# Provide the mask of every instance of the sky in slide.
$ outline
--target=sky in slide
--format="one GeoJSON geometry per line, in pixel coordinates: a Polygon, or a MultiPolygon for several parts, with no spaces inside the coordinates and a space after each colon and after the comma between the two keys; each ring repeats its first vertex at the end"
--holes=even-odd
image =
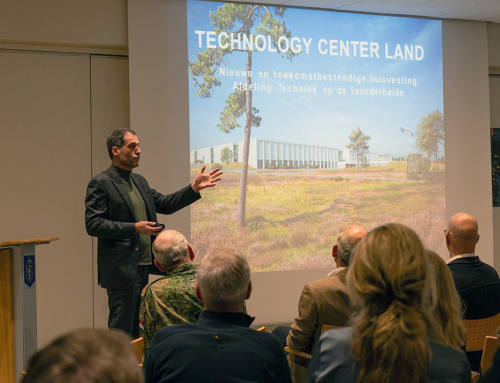
{"type": "MultiPolygon", "coordinates": [[[[290,60],[283,58],[281,52],[273,52],[269,45],[260,51],[254,46],[252,61],[253,106],[258,109],[262,119],[260,127],[252,128],[252,138],[304,143],[344,149],[351,131],[359,126],[364,134],[370,135],[370,152],[390,154],[394,156],[407,155],[416,151],[415,138],[401,132],[401,127],[414,133],[422,117],[435,110],[443,111],[442,46],[442,32],[441,21],[422,19],[287,8],[282,18],[291,34],[290,38],[281,40],[283,49],[295,38],[289,49],[302,47],[302,51],[290,60]],[[405,49],[413,54],[406,55],[405,49]]],[[[246,53],[236,51],[226,57],[224,63],[214,75],[222,82],[221,87],[215,87],[208,99],[199,97],[190,74],[190,150],[244,140],[244,114],[240,120],[242,127],[225,134],[217,126],[226,98],[239,86],[245,83],[245,78],[236,72],[245,70],[246,53]]],[[[223,3],[188,0],[188,59],[195,62],[197,54],[219,44],[210,20],[210,11],[215,12],[223,3]]],[[[264,47],[262,38],[259,47],[264,47]]]]}

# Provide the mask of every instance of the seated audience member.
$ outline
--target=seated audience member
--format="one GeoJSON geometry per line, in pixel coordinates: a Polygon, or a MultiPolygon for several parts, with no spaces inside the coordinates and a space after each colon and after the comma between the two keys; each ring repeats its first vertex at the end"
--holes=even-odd
{"type": "Polygon", "coordinates": [[[197,299],[194,285],[198,267],[197,263],[192,262],[194,258],[194,252],[184,236],[175,230],[167,230],[158,235],[153,244],[153,252],[159,269],[167,273],[167,276],[154,281],[144,289],[140,309],[140,324],[143,330],[142,335],[144,339],[144,351],[146,354],[157,331],[168,325],[192,323],[196,323],[196,316],[202,309],[202,303],[197,299]]]}
{"type": "MultiPolygon", "coordinates": [[[[487,264],[482,262],[474,252],[479,238],[477,220],[471,215],[464,213],[458,213],[451,218],[445,233],[446,244],[450,254],[450,258],[447,262],[453,277],[456,288],[464,305],[464,319],[481,319],[493,316],[500,312],[500,280],[498,274],[494,268],[487,264]]],[[[482,351],[467,353],[473,371],[478,372],[482,351]]]]}
{"type": "Polygon", "coordinates": [[[308,371],[308,378],[313,382],[390,382],[470,382],[471,377],[467,358],[463,352],[437,343],[432,339],[440,338],[437,321],[433,314],[429,286],[435,285],[426,252],[418,236],[408,227],[398,224],[386,224],[369,232],[356,246],[347,276],[347,289],[356,310],[351,328],[331,330],[323,334],[317,342],[308,371]]]}
{"type": "MultiPolygon", "coordinates": [[[[337,238],[337,242],[333,247],[332,254],[337,266],[327,277],[308,284],[304,287],[300,298],[298,308],[299,316],[294,320],[286,340],[286,346],[302,352],[311,353],[314,345],[320,335],[322,324],[328,323],[346,327],[351,314],[350,304],[345,285],[345,280],[352,251],[356,245],[367,232],[360,224],[352,224],[341,229],[337,238]]],[[[304,362],[298,357],[288,354],[293,382],[304,381],[306,371],[304,362]]]]}
{"type": "Polygon", "coordinates": [[[283,349],[276,337],[269,333],[259,332],[248,327],[254,319],[242,312],[245,299],[249,298],[251,293],[250,268],[244,256],[232,247],[223,247],[210,252],[201,260],[197,275],[196,288],[197,297],[203,302],[203,309],[196,324],[178,325],[165,327],[158,332],[152,343],[144,364],[146,382],[201,382],[205,383],[216,382],[290,382],[291,380],[283,349]]]}
{"type": "Polygon", "coordinates": [[[124,333],[115,330],[89,329],[82,329],[70,333],[58,338],[36,353],[30,360],[26,375],[22,378],[22,383],[143,383],[143,373],[134,354],[129,338],[124,333]]]}
{"type": "MultiPolygon", "coordinates": [[[[466,334],[466,330],[462,318],[462,305],[458,294],[450,271],[443,259],[435,252],[428,250],[429,261],[436,280],[436,287],[435,296],[433,300],[434,313],[440,325],[438,329],[442,337],[440,343],[446,346],[462,350],[465,344],[466,334]]],[[[439,339],[434,340],[439,341],[439,339]]]]}

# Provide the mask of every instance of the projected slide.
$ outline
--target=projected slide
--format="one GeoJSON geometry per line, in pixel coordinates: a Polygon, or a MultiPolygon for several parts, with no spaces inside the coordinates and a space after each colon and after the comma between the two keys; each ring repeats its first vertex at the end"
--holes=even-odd
{"type": "Polygon", "coordinates": [[[214,245],[229,244],[241,249],[247,255],[253,271],[276,271],[333,267],[331,248],[341,227],[352,222],[362,223],[369,229],[386,222],[400,222],[416,230],[427,246],[444,255],[446,251],[442,230],[445,226],[445,210],[442,51],[442,30],[441,21],[256,5],[188,0],[188,30],[190,145],[191,178],[204,163],[208,168],[223,167],[224,180],[191,208],[192,245],[201,257],[214,245]]]}

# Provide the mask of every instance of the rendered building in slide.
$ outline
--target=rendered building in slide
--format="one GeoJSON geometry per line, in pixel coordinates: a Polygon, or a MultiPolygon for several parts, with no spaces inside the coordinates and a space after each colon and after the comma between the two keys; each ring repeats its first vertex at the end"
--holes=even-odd
{"type": "MultiPolygon", "coordinates": [[[[303,168],[307,166],[312,168],[327,169],[338,169],[356,166],[356,152],[352,149],[345,149],[341,150],[333,147],[322,146],[282,141],[269,140],[254,138],[250,140],[249,161],[249,166],[258,169],[295,168],[303,168]]],[[[218,145],[211,147],[206,147],[190,151],[190,163],[223,163],[221,153],[224,148],[228,148],[232,153],[233,158],[231,162],[242,162],[243,146],[243,140],[236,143],[229,143],[218,145]]],[[[364,156],[366,163],[370,166],[383,166],[392,160],[392,156],[388,154],[367,152],[364,156]]]]}

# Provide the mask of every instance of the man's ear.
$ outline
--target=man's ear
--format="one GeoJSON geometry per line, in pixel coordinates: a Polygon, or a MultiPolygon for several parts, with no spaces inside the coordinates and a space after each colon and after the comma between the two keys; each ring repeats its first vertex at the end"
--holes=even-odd
{"type": "Polygon", "coordinates": [[[476,242],[477,244],[480,238],[480,235],[478,233],[476,242]]]}
{"type": "Polygon", "coordinates": [[[451,242],[449,233],[447,232],[445,237],[446,241],[446,244],[449,245],[450,245],[451,242]]]}
{"type": "Polygon", "coordinates": [[[250,298],[252,290],[252,284],[250,280],[247,291],[247,293],[245,298],[246,300],[250,298]]]}
{"type": "Polygon", "coordinates": [[[166,272],[167,271],[163,269],[159,264],[156,259],[154,259],[154,263],[157,268],[162,272],[166,272]]]}
{"type": "Polygon", "coordinates": [[[114,157],[115,156],[119,153],[119,148],[117,146],[113,146],[111,150],[114,157]]]}
{"type": "Polygon", "coordinates": [[[195,288],[196,296],[200,302],[204,302],[203,301],[200,290],[198,284],[198,283],[199,282],[195,281],[195,288]]]}
{"type": "Polygon", "coordinates": [[[191,261],[193,261],[195,257],[194,251],[193,250],[191,246],[192,245],[188,245],[188,250],[191,261]]]}
{"type": "Polygon", "coordinates": [[[332,256],[336,261],[336,259],[338,256],[338,247],[337,243],[333,245],[332,252],[332,256]]]}

